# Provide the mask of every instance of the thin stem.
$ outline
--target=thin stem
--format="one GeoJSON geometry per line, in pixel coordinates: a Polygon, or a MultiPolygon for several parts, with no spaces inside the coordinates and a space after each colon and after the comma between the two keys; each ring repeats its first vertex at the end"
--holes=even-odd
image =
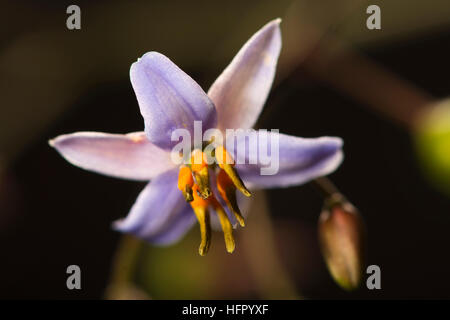
{"type": "Polygon", "coordinates": [[[331,197],[332,196],[336,194],[341,194],[340,192],[334,184],[329,178],[325,177],[321,177],[312,181],[314,185],[325,198],[331,197]]]}
{"type": "Polygon", "coordinates": [[[120,291],[129,286],[134,281],[133,277],[142,243],[140,240],[128,235],[122,235],[118,248],[114,258],[113,263],[111,279],[105,294],[105,299],[115,299],[121,296],[120,291]]]}
{"type": "Polygon", "coordinates": [[[321,177],[312,181],[313,184],[319,192],[323,195],[324,199],[324,208],[330,209],[336,205],[342,205],[345,203],[350,204],[346,198],[338,189],[330,179],[326,177],[321,177]]]}

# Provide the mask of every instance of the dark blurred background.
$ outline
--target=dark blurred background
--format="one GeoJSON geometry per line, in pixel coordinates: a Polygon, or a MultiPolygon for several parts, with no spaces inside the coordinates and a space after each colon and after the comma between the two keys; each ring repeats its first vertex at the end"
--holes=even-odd
{"type": "MultiPolygon", "coordinates": [[[[351,293],[341,290],[329,276],[317,243],[317,220],[324,200],[310,185],[267,191],[277,263],[287,277],[288,287],[308,298],[371,299],[416,298],[450,298],[450,259],[447,246],[450,240],[450,198],[427,181],[417,159],[410,130],[376,112],[319,78],[304,64],[305,58],[325,34],[336,36],[362,55],[437,98],[445,98],[450,91],[449,71],[450,41],[450,4],[446,1],[338,1],[266,1],[253,2],[131,1],[76,1],[81,9],[82,30],[68,31],[65,24],[67,3],[63,1],[1,1],[0,38],[0,245],[0,298],[61,299],[102,298],[111,276],[111,265],[121,235],[111,229],[111,222],[126,215],[144,184],[105,177],[79,169],[67,163],[46,143],[51,137],[76,131],[97,131],[123,133],[142,130],[143,124],[128,76],[130,64],[147,51],[156,50],[168,56],[196,80],[206,90],[246,40],[265,23],[276,17],[285,18],[281,26],[284,41],[277,80],[258,124],[261,128],[277,128],[284,133],[307,137],[331,135],[344,138],[345,162],[330,178],[363,214],[368,230],[368,263],[381,266],[381,290],[360,289],[351,293]],[[72,264],[80,265],[82,272],[82,290],[69,291],[66,287],[66,267],[72,264]],[[370,31],[365,27],[368,4],[379,4],[382,14],[382,30],[370,31]]],[[[196,227],[178,244],[168,248],[142,247],[135,279],[150,298],[289,298],[285,291],[270,288],[278,280],[263,270],[254,270],[258,258],[242,238],[247,229],[237,231],[237,250],[232,256],[226,253],[218,232],[210,253],[206,258],[197,256],[198,232],[196,227]],[[265,275],[268,283],[260,285],[265,275]]],[[[258,221],[258,214],[248,217],[248,228],[258,221]]]]}

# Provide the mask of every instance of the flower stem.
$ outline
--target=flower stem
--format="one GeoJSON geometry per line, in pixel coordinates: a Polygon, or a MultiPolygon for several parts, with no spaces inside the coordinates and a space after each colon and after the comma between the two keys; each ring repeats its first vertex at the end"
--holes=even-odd
{"type": "Polygon", "coordinates": [[[337,194],[341,194],[340,192],[334,184],[329,178],[325,177],[321,177],[314,180],[313,179],[313,183],[317,190],[326,198],[330,197],[337,194]]]}
{"type": "Polygon", "coordinates": [[[120,240],[118,248],[113,261],[112,273],[110,281],[105,293],[105,299],[116,299],[122,296],[122,291],[126,290],[133,282],[133,278],[142,242],[140,240],[128,235],[123,235],[120,240]]]}

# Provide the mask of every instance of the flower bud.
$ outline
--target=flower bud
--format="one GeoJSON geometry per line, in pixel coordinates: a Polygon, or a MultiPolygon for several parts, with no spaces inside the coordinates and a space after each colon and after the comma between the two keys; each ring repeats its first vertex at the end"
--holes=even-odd
{"type": "Polygon", "coordinates": [[[323,210],[319,218],[318,234],[322,253],[330,273],[338,285],[347,290],[354,290],[359,286],[361,281],[364,263],[364,245],[365,235],[364,224],[362,218],[355,207],[341,196],[336,194],[327,199],[323,210]]]}

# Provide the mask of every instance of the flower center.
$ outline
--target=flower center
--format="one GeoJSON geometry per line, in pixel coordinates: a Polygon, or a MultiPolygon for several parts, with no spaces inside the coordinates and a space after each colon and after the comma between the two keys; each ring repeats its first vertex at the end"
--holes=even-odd
{"type": "Polygon", "coordinates": [[[244,219],[238,207],[236,196],[237,189],[249,198],[251,194],[242,181],[235,168],[235,164],[233,159],[223,146],[218,146],[210,154],[198,149],[192,151],[189,163],[182,166],[179,171],[178,186],[187,202],[189,202],[197,218],[200,226],[201,240],[199,251],[200,255],[205,255],[208,251],[210,245],[211,237],[210,210],[213,209],[216,213],[219,219],[223,231],[227,252],[232,253],[235,248],[235,243],[232,231],[233,227],[225,210],[220,203],[218,199],[222,199],[231,214],[233,214],[241,226],[245,226],[244,219]],[[216,175],[217,190],[219,194],[214,194],[211,188],[210,181],[210,175],[216,175]],[[216,162],[208,161],[208,157],[214,157],[216,162]]]}

